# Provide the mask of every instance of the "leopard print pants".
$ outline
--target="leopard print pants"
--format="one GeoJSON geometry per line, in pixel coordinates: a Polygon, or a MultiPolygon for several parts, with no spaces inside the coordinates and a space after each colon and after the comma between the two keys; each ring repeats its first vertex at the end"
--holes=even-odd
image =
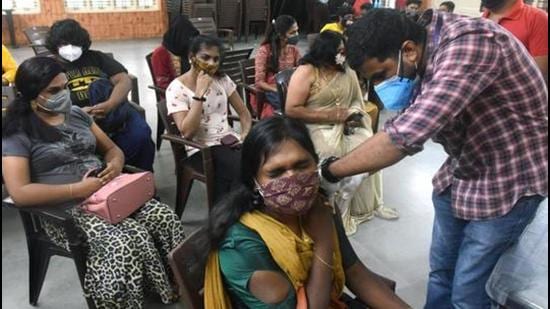
{"type": "MultiPolygon", "coordinates": [[[[142,308],[144,303],[144,291],[151,291],[159,294],[163,303],[170,303],[177,300],[170,269],[167,264],[167,253],[184,239],[184,231],[180,220],[170,207],[155,200],[150,200],[136,212],[118,224],[110,224],[97,216],[83,212],[79,206],[69,210],[74,218],[76,224],[87,239],[88,253],[84,289],[85,296],[93,299],[97,308],[142,308]]],[[[68,250],[68,242],[63,229],[43,219],[43,225],[46,232],[56,244],[68,250]]]]}

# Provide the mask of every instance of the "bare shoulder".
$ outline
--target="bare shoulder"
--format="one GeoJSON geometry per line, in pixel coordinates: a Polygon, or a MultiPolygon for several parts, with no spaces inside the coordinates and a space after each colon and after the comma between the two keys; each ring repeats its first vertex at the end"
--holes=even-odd
{"type": "Polygon", "coordinates": [[[312,82],[314,78],[315,68],[313,65],[309,64],[305,64],[297,67],[292,77],[296,79],[307,83],[311,83],[312,82]]]}

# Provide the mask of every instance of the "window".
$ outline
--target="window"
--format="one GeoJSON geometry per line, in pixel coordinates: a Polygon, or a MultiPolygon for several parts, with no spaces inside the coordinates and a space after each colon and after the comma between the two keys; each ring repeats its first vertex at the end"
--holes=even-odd
{"type": "Polygon", "coordinates": [[[93,11],[91,12],[103,11],[122,11],[129,10],[127,11],[144,10],[154,10],[158,8],[157,5],[158,0],[65,0],[65,7],[68,12],[86,12],[93,11]]]}
{"type": "Polygon", "coordinates": [[[5,9],[13,9],[13,14],[39,13],[40,9],[39,0],[2,0],[2,8],[5,9]]]}
{"type": "Polygon", "coordinates": [[[534,0],[536,1],[532,1],[534,6],[544,10],[547,11],[548,11],[548,0],[534,0]]]}

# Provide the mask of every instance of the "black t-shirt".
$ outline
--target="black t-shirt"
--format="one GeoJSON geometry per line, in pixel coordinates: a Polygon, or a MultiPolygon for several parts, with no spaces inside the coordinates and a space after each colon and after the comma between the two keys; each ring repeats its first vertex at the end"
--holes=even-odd
{"type": "Polygon", "coordinates": [[[62,64],[64,66],[68,80],[68,86],[71,91],[72,103],[81,107],[89,106],[88,89],[89,85],[94,81],[100,78],[104,78],[108,79],[114,75],[123,72],[127,72],[126,68],[121,64],[108,55],[99,51],[92,50],[88,50],[77,60],[73,62],[67,62],[63,61],[62,64]]]}

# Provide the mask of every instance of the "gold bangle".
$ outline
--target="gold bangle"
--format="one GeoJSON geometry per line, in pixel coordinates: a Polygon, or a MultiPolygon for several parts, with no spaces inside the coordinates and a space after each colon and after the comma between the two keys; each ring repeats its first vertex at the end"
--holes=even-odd
{"type": "Polygon", "coordinates": [[[329,269],[334,270],[334,267],[333,266],[329,264],[316,254],[313,255],[323,264],[329,268],[329,269]]]}

